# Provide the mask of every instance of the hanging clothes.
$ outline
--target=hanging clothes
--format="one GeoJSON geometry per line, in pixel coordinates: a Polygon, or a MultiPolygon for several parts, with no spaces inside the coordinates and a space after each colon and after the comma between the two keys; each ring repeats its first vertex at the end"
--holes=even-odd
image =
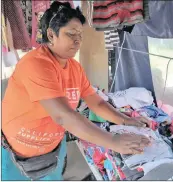
{"type": "Polygon", "coordinates": [[[25,20],[25,24],[26,24],[29,35],[31,38],[32,32],[32,1],[30,0],[20,0],[20,2],[23,13],[25,20]]]}
{"type": "Polygon", "coordinates": [[[70,3],[72,8],[74,8],[75,7],[73,1],[74,0],[52,0],[50,1],[51,5],[54,1],[58,1],[64,3],[65,2],[69,2],[70,3]]]}
{"type": "Polygon", "coordinates": [[[14,48],[13,41],[12,33],[10,24],[7,18],[6,20],[6,24],[5,22],[5,18],[3,14],[1,14],[1,19],[2,27],[1,25],[2,39],[2,67],[10,67],[16,65],[19,59],[18,53],[17,52],[14,48]]]}
{"type": "Polygon", "coordinates": [[[112,1],[103,0],[101,1],[94,1],[93,6],[93,27],[96,28],[102,29],[104,31],[110,28],[118,28],[122,29],[124,25],[125,26],[130,26],[140,22],[143,22],[144,20],[144,14],[143,10],[144,10],[143,4],[143,0],[135,0],[119,1],[116,0],[112,1]]]}
{"type": "Polygon", "coordinates": [[[119,36],[117,30],[112,30],[110,31],[104,31],[105,43],[105,48],[108,50],[113,50],[114,46],[118,44],[119,42],[119,36]]]}
{"type": "Polygon", "coordinates": [[[39,25],[41,18],[46,10],[50,7],[50,1],[46,1],[42,0],[43,1],[38,0],[34,0],[33,2],[32,0],[32,46],[34,47],[38,47],[39,45],[42,41],[42,32],[39,25]]]}
{"type": "Polygon", "coordinates": [[[4,16],[5,20],[5,25],[8,19],[11,29],[12,35],[12,39],[14,47],[14,49],[22,49],[26,48],[26,49],[31,47],[31,45],[29,35],[27,31],[22,10],[20,5],[20,1],[17,1],[10,0],[6,1],[2,1],[2,12],[4,16]]]}
{"type": "MultiPolygon", "coordinates": [[[[173,38],[173,23],[172,19],[173,15],[173,1],[163,1],[153,0],[148,2],[149,8],[150,19],[144,23],[136,24],[132,32],[132,35],[141,36],[148,36],[154,38],[160,38],[164,39],[165,38],[173,38]]],[[[144,43],[139,43],[142,44],[144,43]]]]}
{"type": "Polygon", "coordinates": [[[8,48],[9,43],[8,45],[7,34],[7,27],[5,23],[5,19],[3,14],[1,14],[1,26],[2,40],[2,52],[8,52],[8,51],[9,46],[8,48]]]}

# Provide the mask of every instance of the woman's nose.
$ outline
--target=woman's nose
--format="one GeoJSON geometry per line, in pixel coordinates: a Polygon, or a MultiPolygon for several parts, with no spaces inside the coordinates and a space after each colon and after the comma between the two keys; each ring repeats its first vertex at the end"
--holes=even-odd
{"type": "Polygon", "coordinates": [[[80,45],[81,41],[79,40],[75,40],[74,43],[76,46],[80,45]]]}

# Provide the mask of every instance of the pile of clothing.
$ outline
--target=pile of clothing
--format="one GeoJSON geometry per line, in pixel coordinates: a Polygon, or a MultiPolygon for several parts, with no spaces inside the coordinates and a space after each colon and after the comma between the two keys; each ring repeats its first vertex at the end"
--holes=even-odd
{"type": "Polygon", "coordinates": [[[138,180],[142,179],[149,180],[164,180],[168,179],[172,177],[173,165],[173,120],[170,116],[160,109],[155,106],[153,102],[154,100],[150,91],[149,91],[144,88],[132,88],[114,93],[107,94],[97,87],[97,92],[103,99],[111,104],[119,111],[130,117],[135,117],[144,116],[152,121],[152,125],[148,128],[141,128],[141,129],[131,126],[116,125],[109,122],[98,116],[90,110],[87,106],[84,101],[81,101],[78,110],[82,114],[87,111],[86,117],[92,122],[102,129],[108,132],[117,133],[133,133],[143,135],[150,137],[152,141],[152,145],[146,148],[143,154],[139,155],[121,155],[117,153],[99,146],[89,143],[85,141],[81,140],[80,141],[83,146],[88,162],[96,166],[102,176],[104,180],[138,180]],[[162,172],[159,172],[162,167],[168,165],[170,166],[166,173],[161,176],[162,172]],[[160,173],[157,175],[152,175],[152,170],[154,174],[160,173]]]}

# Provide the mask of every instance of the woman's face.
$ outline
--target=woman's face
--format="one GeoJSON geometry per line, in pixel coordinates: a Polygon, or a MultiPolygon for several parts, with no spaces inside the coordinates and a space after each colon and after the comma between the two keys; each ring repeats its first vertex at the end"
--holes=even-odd
{"type": "Polygon", "coordinates": [[[52,47],[54,52],[62,58],[66,58],[65,59],[74,57],[77,52],[80,48],[82,40],[83,26],[79,20],[77,19],[72,19],[66,26],[61,28],[59,32],[59,36],[55,36],[57,35],[53,33],[52,40],[53,45],[52,47]]]}

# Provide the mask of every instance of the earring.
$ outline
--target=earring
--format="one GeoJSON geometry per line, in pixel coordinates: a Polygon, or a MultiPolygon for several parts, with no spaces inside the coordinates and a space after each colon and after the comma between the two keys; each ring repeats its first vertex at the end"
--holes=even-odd
{"type": "Polygon", "coordinates": [[[53,46],[53,43],[51,42],[48,44],[51,46],[53,46]]]}

